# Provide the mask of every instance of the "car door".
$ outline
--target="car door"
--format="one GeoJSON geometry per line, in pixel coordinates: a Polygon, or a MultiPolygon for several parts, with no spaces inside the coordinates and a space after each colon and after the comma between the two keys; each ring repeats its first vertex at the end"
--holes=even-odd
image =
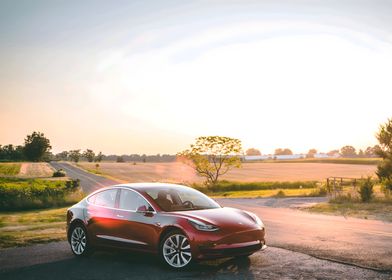
{"type": "Polygon", "coordinates": [[[128,247],[148,251],[154,251],[156,245],[157,235],[157,231],[156,229],[159,225],[156,214],[151,206],[138,192],[127,189],[121,189],[119,196],[119,201],[117,213],[117,217],[121,220],[118,228],[117,237],[128,247]]]}
{"type": "Polygon", "coordinates": [[[115,230],[118,226],[118,219],[116,210],[116,206],[118,197],[118,189],[110,189],[99,192],[92,196],[87,199],[88,205],[85,215],[88,222],[88,229],[91,236],[95,243],[102,244],[110,245],[110,241],[113,239],[115,230]]]}

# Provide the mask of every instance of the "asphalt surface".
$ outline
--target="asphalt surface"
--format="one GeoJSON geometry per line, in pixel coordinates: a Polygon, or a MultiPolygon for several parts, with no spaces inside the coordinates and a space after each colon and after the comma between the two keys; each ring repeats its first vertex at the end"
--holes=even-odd
{"type": "Polygon", "coordinates": [[[73,257],[67,242],[58,242],[47,244],[38,245],[22,248],[1,250],[1,259],[0,279],[59,279],[140,279],[359,279],[390,279],[391,274],[374,271],[317,259],[308,255],[277,248],[269,248],[263,252],[259,252],[245,259],[225,259],[207,262],[202,262],[184,271],[174,271],[166,268],[159,262],[158,258],[146,255],[115,251],[99,251],[89,257],[83,258],[73,257]],[[20,263],[20,259],[24,259],[24,263],[20,263]]]}
{"type": "Polygon", "coordinates": [[[117,181],[113,180],[97,175],[87,172],[79,168],[74,166],[67,163],[57,162],[50,162],[51,166],[56,169],[63,169],[66,173],[68,177],[75,179],[79,179],[81,184],[82,189],[84,193],[88,194],[100,188],[109,186],[120,183],[117,181]]]}
{"type": "Polygon", "coordinates": [[[235,207],[254,212],[262,219],[266,226],[267,242],[268,245],[279,247],[309,254],[314,256],[352,263],[361,266],[388,270],[392,271],[392,223],[380,221],[360,219],[348,217],[327,215],[313,214],[287,207],[298,207],[300,200],[307,204],[311,202],[313,198],[298,198],[296,199],[283,199],[282,201],[274,203],[272,199],[223,199],[217,200],[221,205],[235,207]],[[270,204],[275,205],[275,207],[266,207],[270,204]],[[285,208],[276,207],[277,204],[285,208]]]}
{"type": "MultiPolygon", "coordinates": [[[[267,243],[270,247],[266,251],[256,253],[247,259],[226,259],[198,264],[187,270],[178,272],[167,269],[161,265],[157,258],[147,255],[116,251],[100,251],[87,258],[77,258],[73,256],[67,242],[57,242],[20,248],[12,248],[0,250],[0,279],[198,279],[202,278],[207,279],[392,279],[392,247],[392,224],[377,221],[312,214],[294,209],[304,204],[321,202],[325,198],[296,198],[274,199],[267,199],[221,199],[217,201],[224,206],[231,206],[255,212],[263,219],[267,230],[267,243]]],[[[69,177],[80,179],[84,192],[89,193],[99,188],[118,183],[112,180],[88,173],[78,168],[65,163],[52,163],[53,168],[63,168],[69,177]]]]}

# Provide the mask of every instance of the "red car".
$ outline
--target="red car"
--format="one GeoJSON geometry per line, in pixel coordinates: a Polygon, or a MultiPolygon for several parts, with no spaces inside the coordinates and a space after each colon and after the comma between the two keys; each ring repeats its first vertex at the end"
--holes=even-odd
{"type": "Polygon", "coordinates": [[[165,263],[173,268],[182,268],[197,260],[239,256],[248,256],[257,251],[265,249],[265,229],[261,220],[253,213],[233,208],[222,207],[216,202],[195,189],[180,185],[156,183],[143,183],[139,184],[123,184],[101,189],[93,193],[67,210],[67,233],[72,252],[77,256],[87,255],[96,247],[117,247],[158,254],[165,263]]]}

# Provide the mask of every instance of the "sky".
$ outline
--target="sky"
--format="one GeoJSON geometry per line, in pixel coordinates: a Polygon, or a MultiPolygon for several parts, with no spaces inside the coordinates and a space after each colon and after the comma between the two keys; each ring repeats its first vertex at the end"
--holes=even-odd
{"type": "Polygon", "coordinates": [[[26,135],[36,131],[43,132],[51,141],[53,152],[89,148],[109,154],[156,153],[176,153],[188,147],[197,136],[220,135],[241,139],[244,148],[257,147],[264,154],[273,153],[276,148],[291,148],[295,153],[306,152],[311,148],[326,152],[350,144],[359,149],[376,144],[375,134],[380,124],[392,117],[392,1],[370,0],[311,0],[230,1],[41,1],[0,0],[0,144],[22,144],[26,135]]]}

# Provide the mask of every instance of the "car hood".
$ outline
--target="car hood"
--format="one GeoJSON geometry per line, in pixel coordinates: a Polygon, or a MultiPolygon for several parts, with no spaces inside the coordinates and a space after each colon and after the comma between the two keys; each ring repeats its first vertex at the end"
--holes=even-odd
{"type": "Polygon", "coordinates": [[[256,223],[252,217],[242,210],[228,207],[224,207],[222,208],[218,208],[202,210],[184,211],[173,212],[171,213],[181,217],[194,219],[209,223],[215,225],[219,227],[234,226],[239,229],[244,228],[255,227],[256,223]]]}

